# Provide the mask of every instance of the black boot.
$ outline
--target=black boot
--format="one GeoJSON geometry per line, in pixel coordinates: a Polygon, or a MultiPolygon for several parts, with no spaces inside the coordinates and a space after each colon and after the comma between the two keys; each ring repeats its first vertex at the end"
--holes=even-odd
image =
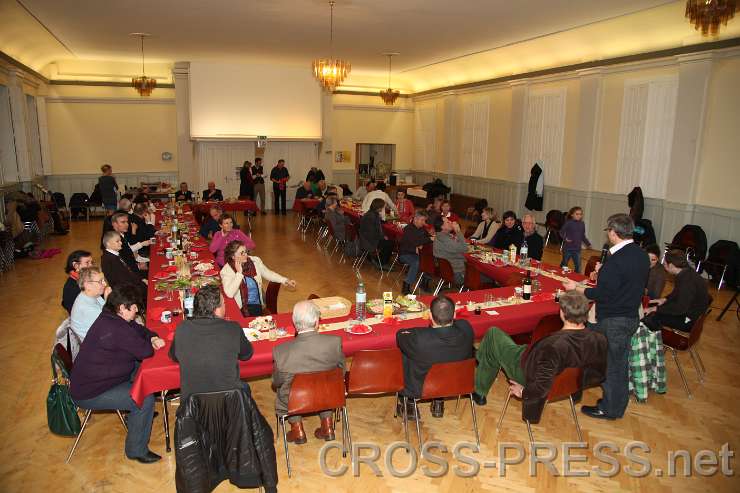
{"type": "Polygon", "coordinates": [[[442,418],[444,414],[444,399],[434,399],[431,404],[431,413],[434,418],[442,418]]]}
{"type": "MultiPolygon", "coordinates": [[[[408,398],[406,409],[407,413],[407,417],[409,421],[416,421],[416,416],[415,411],[412,400],[408,398]]],[[[397,400],[396,414],[399,418],[403,419],[403,398],[399,396],[397,400]]]]}

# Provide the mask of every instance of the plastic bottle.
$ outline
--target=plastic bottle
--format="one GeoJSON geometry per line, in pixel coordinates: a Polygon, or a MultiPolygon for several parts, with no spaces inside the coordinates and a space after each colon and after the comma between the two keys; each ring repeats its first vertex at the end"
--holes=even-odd
{"type": "Polygon", "coordinates": [[[366,293],[364,284],[361,280],[357,285],[355,304],[356,319],[359,321],[364,321],[365,317],[366,293]]]}
{"type": "Polygon", "coordinates": [[[183,301],[183,305],[184,315],[187,320],[193,318],[194,312],[193,313],[194,306],[194,302],[195,288],[191,288],[191,290],[186,291],[185,297],[183,301]]]}
{"type": "Polygon", "coordinates": [[[524,240],[520,249],[520,262],[524,262],[527,260],[528,256],[528,246],[526,240],[524,240]]]}

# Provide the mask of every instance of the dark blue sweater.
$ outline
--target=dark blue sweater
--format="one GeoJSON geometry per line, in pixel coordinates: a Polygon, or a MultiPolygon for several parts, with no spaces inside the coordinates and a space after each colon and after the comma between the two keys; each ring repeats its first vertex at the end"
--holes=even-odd
{"type": "Polygon", "coordinates": [[[629,243],[609,257],[599,271],[597,287],[587,288],[584,292],[587,298],[596,301],[596,313],[597,321],[609,318],[617,317],[638,318],[638,313],[650,266],[647,253],[634,243],[629,243]]]}

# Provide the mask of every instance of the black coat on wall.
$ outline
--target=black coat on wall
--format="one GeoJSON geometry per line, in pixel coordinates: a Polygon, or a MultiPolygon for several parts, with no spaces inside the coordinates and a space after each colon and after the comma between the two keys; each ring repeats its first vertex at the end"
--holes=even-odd
{"type": "Polygon", "coordinates": [[[528,193],[525,204],[525,207],[530,210],[543,211],[543,197],[542,188],[540,185],[540,194],[537,193],[538,186],[538,182],[544,178],[542,176],[543,170],[536,162],[531,169],[531,174],[528,185],[528,193]]]}

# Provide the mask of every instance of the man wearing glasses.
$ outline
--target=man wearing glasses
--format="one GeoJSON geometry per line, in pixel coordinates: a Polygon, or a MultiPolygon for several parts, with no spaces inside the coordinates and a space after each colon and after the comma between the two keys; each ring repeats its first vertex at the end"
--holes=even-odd
{"type": "Polygon", "coordinates": [[[82,342],[91,326],[100,314],[107,298],[111,291],[111,287],[107,283],[100,268],[94,266],[84,268],[80,270],[78,282],[81,290],[74,303],[71,311],[70,320],[72,330],[82,342]]]}

